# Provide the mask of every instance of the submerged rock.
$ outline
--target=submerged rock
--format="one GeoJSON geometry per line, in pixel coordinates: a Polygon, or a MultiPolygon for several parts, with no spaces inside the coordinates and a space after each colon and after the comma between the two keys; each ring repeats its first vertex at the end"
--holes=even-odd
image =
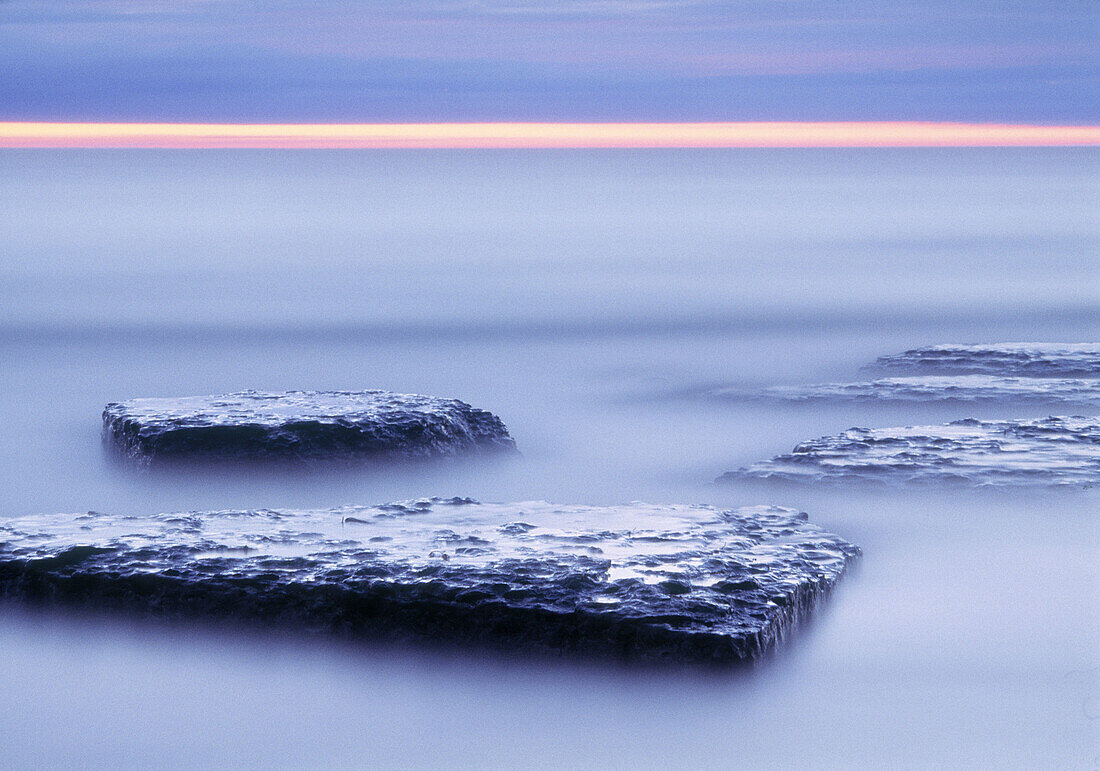
{"type": "Polygon", "coordinates": [[[380,506],[311,511],[228,511],[135,517],[102,514],[34,516],[0,522],[0,596],[27,601],[135,611],[170,617],[223,617],[363,636],[500,645],[515,648],[680,661],[735,662],[760,658],[832,588],[859,549],[807,522],[805,514],[771,506],[726,511],[704,506],[557,506],[544,502],[485,504],[467,499],[427,499],[380,506]]]}
{"type": "Polygon", "coordinates": [[[885,378],[862,382],[777,386],[754,390],[731,388],[717,389],[711,395],[729,399],[763,399],[795,402],[842,401],[881,402],[1023,402],[1053,404],[1091,404],[1100,402],[1100,379],[1082,379],[1011,377],[984,375],[962,375],[958,376],[922,376],[885,378]]]}
{"type": "Polygon", "coordinates": [[[1009,376],[1076,378],[1100,378],[1100,343],[999,343],[980,345],[937,345],[913,349],[898,354],[880,357],[868,370],[903,370],[917,374],[985,374],[1009,376]]]}
{"type": "Polygon", "coordinates": [[[335,391],[242,392],[216,396],[173,398],[144,398],[108,404],[103,413],[104,440],[122,454],[143,463],[175,459],[325,460],[386,456],[425,458],[500,451],[515,452],[515,444],[499,417],[457,400],[370,390],[353,392],[335,391]]]}
{"type": "Polygon", "coordinates": [[[1006,486],[1013,485],[1080,486],[1100,483],[1100,417],[1050,417],[1046,419],[989,421],[966,419],[943,425],[872,429],[856,428],[802,443],[789,453],[721,475],[719,482],[757,479],[820,483],[878,482],[892,484],[956,484],[966,486],[1006,486]]]}

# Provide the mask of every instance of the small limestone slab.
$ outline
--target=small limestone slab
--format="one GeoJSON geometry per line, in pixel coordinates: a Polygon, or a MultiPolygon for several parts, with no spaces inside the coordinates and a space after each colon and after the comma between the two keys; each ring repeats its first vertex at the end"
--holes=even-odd
{"type": "Polygon", "coordinates": [[[376,457],[431,458],[476,453],[515,452],[515,444],[499,417],[457,400],[372,390],[364,391],[302,391],[270,392],[248,391],[215,396],[172,398],[142,398],[108,404],[103,413],[103,439],[122,455],[146,465],[160,461],[195,459],[289,460],[294,461],[357,459],[376,457]]]}
{"type": "Polygon", "coordinates": [[[24,601],[132,611],[163,617],[232,618],[235,622],[272,623],[357,636],[440,641],[624,658],[728,663],[760,659],[832,589],[860,549],[807,522],[806,515],[790,509],[763,506],[731,510],[685,505],[559,506],[544,502],[493,504],[464,499],[425,499],[378,506],[306,511],[243,510],[133,517],[100,514],[34,516],[0,521],[0,596],[24,601]]]}
{"type": "Polygon", "coordinates": [[[897,354],[880,357],[867,369],[877,371],[902,371],[909,374],[942,374],[946,375],[983,374],[1006,376],[1074,378],[1100,378],[1100,343],[1058,343],[1024,342],[974,345],[945,344],[916,348],[897,354]]]}
{"type": "Polygon", "coordinates": [[[950,484],[975,487],[1026,486],[1079,487],[1100,483],[1100,416],[1086,417],[1074,416],[1024,420],[983,421],[969,418],[942,425],[889,428],[852,428],[837,435],[825,436],[798,444],[793,451],[722,475],[718,481],[772,480],[816,484],[842,484],[868,482],[887,484],[950,484]]]}
{"type": "Polygon", "coordinates": [[[1100,403],[1100,379],[1037,377],[1008,377],[972,374],[968,375],[936,375],[884,378],[869,381],[775,386],[760,389],[724,388],[713,391],[712,395],[723,399],[780,401],[787,402],[910,402],[919,403],[942,402],[983,403],[996,402],[1089,405],[1100,403]]]}

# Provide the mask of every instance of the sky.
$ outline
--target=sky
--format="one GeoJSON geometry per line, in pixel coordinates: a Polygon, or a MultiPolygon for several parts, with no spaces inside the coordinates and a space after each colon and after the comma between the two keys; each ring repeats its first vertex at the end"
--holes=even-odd
{"type": "Polygon", "coordinates": [[[1100,123],[1100,2],[1085,0],[1046,2],[938,0],[753,0],[718,2],[707,0],[408,0],[397,2],[330,0],[0,0],[0,121],[294,122],[621,121],[925,121],[1084,124],[1100,123]]]}

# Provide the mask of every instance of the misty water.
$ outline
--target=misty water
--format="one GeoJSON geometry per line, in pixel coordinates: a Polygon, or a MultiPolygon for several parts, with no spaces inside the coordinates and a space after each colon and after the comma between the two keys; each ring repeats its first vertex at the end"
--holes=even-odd
{"type": "Polygon", "coordinates": [[[719,475],[844,429],[1067,414],[1067,407],[1029,399],[962,403],[700,399],[706,391],[854,381],[876,357],[931,343],[1100,340],[1100,163],[1094,150],[988,150],[453,152],[3,151],[0,163],[0,517],[92,510],[125,513],[271,507],[322,508],[433,495],[593,504],[630,502],[790,505],[863,549],[864,559],[822,608],[777,654],[748,671],[623,667],[582,661],[401,648],[220,626],[179,626],[0,606],[0,760],[5,765],[596,765],[1094,767],[1100,760],[1099,488],[956,491],[712,483],[719,475]],[[114,462],[100,444],[100,413],[107,402],[139,397],[207,394],[251,389],[383,389],[458,398],[501,416],[523,455],[518,460],[350,470],[132,469],[114,462]]]}

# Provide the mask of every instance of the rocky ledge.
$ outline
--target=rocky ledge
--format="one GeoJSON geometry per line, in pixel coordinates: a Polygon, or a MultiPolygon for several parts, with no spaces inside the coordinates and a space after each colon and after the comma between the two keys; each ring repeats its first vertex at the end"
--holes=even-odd
{"type": "Polygon", "coordinates": [[[759,659],[828,593],[860,550],[807,522],[806,515],[776,506],[723,510],[702,506],[632,504],[614,507],[557,506],[544,502],[485,504],[467,499],[425,499],[379,506],[310,511],[226,511],[134,517],[96,513],[24,517],[0,522],[0,596],[27,602],[127,611],[164,617],[218,618],[375,638],[460,643],[649,660],[729,663],[759,659]]]}
{"type": "Polygon", "coordinates": [[[771,480],[831,484],[866,482],[889,484],[951,484],[976,487],[1001,486],[1032,486],[1079,487],[1100,483],[1100,417],[1052,417],[1035,420],[982,421],[970,418],[942,425],[895,428],[852,428],[840,434],[818,438],[796,446],[792,452],[721,475],[718,481],[771,480]]]}
{"type": "Polygon", "coordinates": [[[457,400],[370,390],[366,391],[292,391],[275,393],[251,391],[215,396],[174,398],[141,398],[107,405],[103,413],[103,439],[122,455],[143,464],[182,459],[311,460],[355,459],[384,456],[408,458],[427,458],[491,452],[515,452],[515,444],[499,417],[457,400]]]}
{"type": "Polygon", "coordinates": [[[945,344],[912,349],[899,354],[880,357],[867,370],[902,370],[916,374],[986,374],[1008,376],[1076,378],[1100,377],[1100,343],[1000,343],[980,345],[945,344]]]}
{"type": "Polygon", "coordinates": [[[782,401],[791,402],[958,402],[975,403],[994,402],[1087,405],[1100,403],[1100,379],[1085,379],[1009,377],[986,375],[961,375],[957,376],[921,376],[885,378],[862,382],[775,386],[759,389],[725,388],[714,390],[711,395],[725,399],[782,401]]]}

